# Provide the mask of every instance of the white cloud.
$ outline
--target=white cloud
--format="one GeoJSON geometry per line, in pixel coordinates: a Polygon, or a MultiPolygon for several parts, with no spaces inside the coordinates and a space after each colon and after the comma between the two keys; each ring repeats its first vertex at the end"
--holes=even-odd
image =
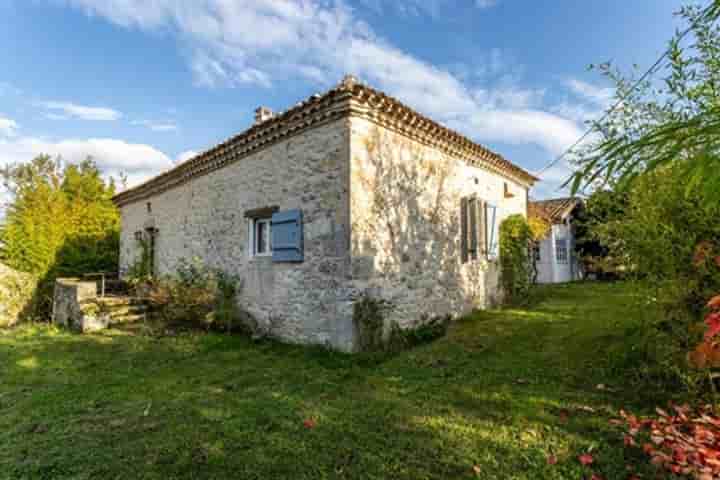
{"type": "Polygon", "coordinates": [[[10,137],[15,135],[18,125],[14,120],[0,116],[0,136],[2,135],[10,137]]]}
{"type": "Polygon", "coordinates": [[[163,132],[176,131],[179,127],[175,123],[171,122],[156,122],[145,120],[135,120],[131,122],[132,125],[141,126],[145,127],[153,131],[159,132],[163,132]]]}
{"type": "Polygon", "coordinates": [[[108,138],[72,139],[53,141],[32,137],[19,137],[14,139],[0,139],[0,166],[20,162],[26,162],[38,155],[43,154],[54,156],[60,156],[66,161],[74,162],[83,160],[89,155],[95,160],[104,174],[118,176],[121,172],[127,174],[130,187],[172,166],[173,162],[167,155],[149,145],[129,143],[122,140],[108,138]]]}
{"type": "Polygon", "coordinates": [[[102,107],[93,107],[80,105],[68,102],[49,101],[39,103],[38,105],[51,111],[47,115],[55,116],[50,118],[59,119],[63,117],[68,118],[76,118],[84,120],[97,121],[112,121],[117,120],[122,117],[122,114],[116,110],[102,107]]]}
{"type": "Polygon", "coordinates": [[[594,104],[603,109],[607,109],[611,104],[615,93],[615,89],[610,87],[601,87],[576,79],[568,79],[565,83],[573,92],[582,98],[594,104]]]}
{"type": "MultiPolygon", "coordinates": [[[[273,85],[273,78],[302,78],[315,84],[325,86],[338,81],[344,73],[352,73],[395,96],[422,112],[450,125],[478,141],[537,144],[555,155],[570,144],[583,132],[576,116],[565,110],[545,105],[545,91],[517,87],[518,72],[512,71],[506,78],[484,79],[483,88],[477,87],[478,73],[471,83],[461,75],[431,64],[399,49],[374,33],[370,26],[353,16],[354,11],[341,1],[307,0],[246,1],[218,0],[63,0],[90,15],[100,16],[118,25],[148,31],[174,32],[189,55],[190,67],[196,83],[207,86],[273,85]]],[[[490,75],[497,76],[507,63],[499,51],[491,51],[490,75]]],[[[598,99],[606,92],[586,89],[584,84],[573,82],[569,87],[598,99]]],[[[485,8],[495,5],[496,1],[475,0],[476,7],[485,8]]],[[[420,3],[412,0],[405,5],[420,3]]]]}
{"type": "MultiPolygon", "coordinates": [[[[472,115],[468,120],[470,130],[474,131],[480,138],[491,138],[496,141],[512,144],[525,144],[530,143],[539,145],[553,155],[559,154],[582,135],[583,131],[575,122],[550,113],[538,110],[526,109],[528,110],[489,110],[472,115]]],[[[463,128],[459,124],[457,128],[463,128]]]]}
{"type": "Polygon", "coordinates": [[[188,150],[188,151],[181,152],[181,153],[177,155],[175,161],[177,164],[182,163],[198,155],[198,152],[192,150],[188,150]]]}

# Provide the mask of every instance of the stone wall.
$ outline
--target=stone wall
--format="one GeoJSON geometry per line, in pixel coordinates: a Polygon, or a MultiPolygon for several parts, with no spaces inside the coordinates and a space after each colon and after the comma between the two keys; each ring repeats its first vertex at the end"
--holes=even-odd
{"type": "Polygon", "coordinates": [[[351,350],[353,345],[352,312],[353,291],[347,280],[349,273],[349,130],[346,120],[338,120],[315,128],[270,146],[223,168],[143,201],[122,206],[121,258],[119,267],[124,274],[141,253],[134,233],[149,227],[157,228],[156,255],[157,274],[172,274],[181,259],[201,258],[206,265],[237,275],[244,281],[238,300],[242,308],[254,316],[260,327],[271,335],[287,341],[302,343],[326,344],[342,350],[351,350]],[[304,229],[304,263],[274,263],[268,257],[250,257],[248,221],[244,216],[245,211],[276,205],[282,210],[302,208],[304,229]]]}
{"type": "Polygon", "coordinates": [[[122,206],[121,272],[125,274],[141,253],[134,234],[148,228],[156,229],[156,275],[173,274],[181,259],[201,258],[206,265],[239,276],[244,283],[237,302],[256,319],[259,328],[275,337],[291,342],[327,345],[350,352],[358,346],[353,318],[353,303],[363,294],[388,300],[393,307],[387,321],[407,328],[434,316],[460,313],[487,306],[498,298],[498,274],[496,264],[482,260],[461,264],[459,248],[459,197],[473,193],[499,206],[501,219],[513,213],[526,213],[527,187],[480,168],[355,117],[324,124],[264,148],[225,167],[144,200],[122,206]],[[281,210],[301,208],[304,220],[304,263],[273,263],[269,257],[252,257],[249,248],[249,231],[245,211],[278,205],[281,210]],[[503,190],[506,182],[513,197],[507,199],[503,190]]]}
{"type": "Polygon", "coordinates": [[[497,301],[500,295],[497,262],[480,259],[462,263],[460,252],[460,198],[473,194],[499,207],[499,221],[512,214],[526,214],[527,186],[477,167],[363,119],[352,117],[350,195],[352,234],[352,275],[356,289],[387,300],[393,307],[385,321],[407,328],[434,316],[457,315],[475,308],[484,308],[497,301]],[[505,183],[512,198],[505,194],[505,183]]]}
{"type": "Polygon", "coordinates": [[[109,315],[96,309],[88,310],[85,306],[97,299],[97,283],[93,281],[85,281],[75,278],[58,278],[55,284],[53,298],[53,309],[52,322],[64,327],[85,332],[99,330],[105,328],[109,325],[109,315]]]}

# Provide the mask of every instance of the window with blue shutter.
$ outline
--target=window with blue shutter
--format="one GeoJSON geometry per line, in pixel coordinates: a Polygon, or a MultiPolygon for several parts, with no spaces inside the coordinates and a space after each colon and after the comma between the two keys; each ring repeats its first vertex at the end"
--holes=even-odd
{"type": "Polygon", "coordinates": [[[272,258],[273,262],[301,262],[304,260],[303,249],[303,237],[302,214],[301,210],[290,210],[273,213],[271,223],[272,249],[272,258]]]}
{"type": "Polygon", "coordinates": [[[499,251],[499,243],[498,214],[496,206],[488,203],[485,204],[486,213],[485,217],[486,225],[486,251],[489,259],[494,259],[498,257],[499,251]]]}

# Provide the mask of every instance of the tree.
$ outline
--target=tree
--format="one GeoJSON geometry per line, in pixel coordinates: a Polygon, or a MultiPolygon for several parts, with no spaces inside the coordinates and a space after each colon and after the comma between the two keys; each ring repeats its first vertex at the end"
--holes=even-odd
{"type": "Polygon", "coordinates": [[[625,189],[641,176],[670,165],[677,165],[678,181],[684,182],[688,195],[694,190],[700,191],[707,202],[720,203],[720,103],[720,31],[715,23],[720,14],[720,1],[716,0],[708,7],[688,6],[681,9],[680,14],[689,24],[688,30],[675,35],[668,46],[669,71],[663,81],[664,87],[657,88],[647,79],[639,83],[631,76],[627,78],[609,64],[599,65],[601,72],[616,84],[615,102],[621,106],[611,112],[596,126],[601,139],[576,154],[578,170],[572,180],[573,193],[585,187],[602,184],[625,189]],[[694,40],[689,46],[683,47],[683,40],[688,33],[694,40]]]}
{"type": "Polygon", "coordinates": [[[76,276],[92,272],[114,270],[117,264],[119,231],[119,213],[111,199],[115,192],[114,181],[104,181],[95,163],[89,158],[77,164],[63,164],[62,159],[41,155],[28,162],[8,166],[0,172],[10,197],[3,225],[0,229],[0,261],[17,270],[29,273],[39,279],[33,314],[40,315],[49,312],[50,294],[55,278],[59,276],[76,276]]]}

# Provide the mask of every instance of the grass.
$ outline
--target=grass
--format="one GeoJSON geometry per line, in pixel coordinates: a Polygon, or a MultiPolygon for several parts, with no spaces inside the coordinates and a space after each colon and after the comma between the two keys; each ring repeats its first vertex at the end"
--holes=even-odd
{"type": "Polygon", "coordinates": [[[283,345],[218,334],[183,334],[163,337],[133,336],[116,330],[94,335],[77,335],[41,325],[0,332],[0,478],[244,478],[251,479],[387,478],[580,479],[597,473],[608,479],[627,478],[626,465],[644,463],[636,453],[624,451],[621,434],[607,423],[621,407],[646,410],[651,392],[639,395],[634,386],[608,374],[606,351],[623,343],[623,329],[640,320],[640,312],[633,309],[629,291],[623,284],[577,284],[542,288],[540,302],[532,309],[505,310],[477,313],[456,324],[445,339],[390,357],[371,355],[348,356],[317,349],[283,345]],[[588,451],[596,458],[592,468],[581,466],[576,457],[588,451]],[[559,463],[548,466],[547,455],[555,455],[559,463]]]}

